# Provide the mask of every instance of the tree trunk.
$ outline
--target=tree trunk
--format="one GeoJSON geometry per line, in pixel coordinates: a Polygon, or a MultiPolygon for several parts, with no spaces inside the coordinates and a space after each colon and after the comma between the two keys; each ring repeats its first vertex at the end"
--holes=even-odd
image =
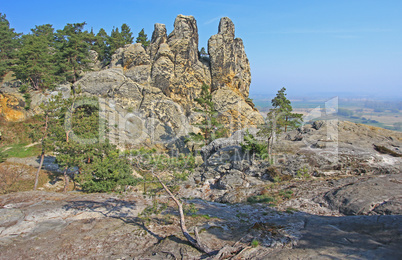
{"type": "Polygon", "coordinates": [[[34,186],[34,190],[36,190],[38,185],[39,174],[41,169],[43,165],[45,155],[44,150],[43,148],[42,150],[40,164],[38,169],[36,173],[34,186]]]}
{"type": "Polygon", "coordinates": [[[64,193],[67,192],[67,188],[69,184],[69,182],[67,174],[68,167],[66,166],[64,170],[64,174],[63,172],[64,175],[65,183],[63,191],[64,193]]]}
{"type": "Polygon", "coordinates": [[[48,124],[48,117],[46,114],[45,123],[45,128],[44,133],[42,137],[41,144],[42,142],[42,150],[40,164],[37,172],[35,177],[34,190],[38,189],[37,188],[39,176],[40,171],[43,165],[45,155],[44,140],[46,136],[47,132],[48,124]]]}

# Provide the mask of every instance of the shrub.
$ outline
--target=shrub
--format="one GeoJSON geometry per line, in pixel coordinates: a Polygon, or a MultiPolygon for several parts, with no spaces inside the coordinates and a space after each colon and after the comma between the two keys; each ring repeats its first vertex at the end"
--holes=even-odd
{"type": "Polygon", "coordinates": [[[79,176],[78,180],[83,190],[87,192],[110,192],[115,191],[120,192],[124,191],[125,187],[129,185],[136,185],[137,181],[132,174],[132,169],[129,162],[124,158],[120,158],[118,155],[118,150],[109,153],[104,156],[98,157],[94,157],[92,162],[87,169],[83,169],[85,174],[79,176]]]}
{"type": "Polygon", "coordinates": [[[267,145],[257,140],[256,139],[252,134],[251,135],[247,129],[244,138],[244,143],[243,141],[240,145],[242,148],[243,152],[248,152],[252,155],[257,155],[263,158],[268,158],[267,149],[267,145]]]}
{"type": "Polygon", "coordinates": [[[265,195],[255,195],[257,196],[252,196],[247,199],[247,202],[252,203],[274,203],[276,201],[275,198],[265,195]]]}
{"type": "Polygon", "coordinates": [[[195,215],[198,211],[198,209],[196,208],[194,203],[190,203],[189,205],[185,204],[184,203],[184,208],[183,210],[185,215],[195,215]]]}
{"type": "Polygon", "coordinates": [[[284,191],[286,190],[281,190],[279,193],[279,195],[286,199],[290,199],[292,197],[293,193],[293,192],[292,190],[288,190],[284,191]]]}
{"type": "Polygon", "coordinates": [[[258,246],[259,246],[259,241],[255,239],[253,239],[251,243],[251,246],[254,248],[258,246]]]}

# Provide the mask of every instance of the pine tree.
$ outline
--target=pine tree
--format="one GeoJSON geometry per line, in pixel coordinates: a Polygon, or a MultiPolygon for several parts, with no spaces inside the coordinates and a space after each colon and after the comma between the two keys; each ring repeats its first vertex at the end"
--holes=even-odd
{"type": "Polygon", "coordinates": [[[58,30],[56,36],[57,43],[57,47],[59,50],[58,55],[59,75],[65,77],[67,81],[76,82],[81,71],[88,69],[88,65],[91,61],[89,59],[89,50],[91,46],[88,42],[91,38],[89,32],[82,30],[86,24],[85,22],[83,23],[67,24],[63,30],[58,30]]]}
{"type": "Polygon", "coordinates": [[[276,123],[279,127],[283,128],[286,133],[289,128],[294,129],[298,127],[302,120],[302,114],[292,113],[293,109],[290,100],[287,99],[285,94],[286,88],[283,87],[281,90],[279,90],[275,98],[273,98],[271,103],[272,103],[273,108],[276,112],[276,123]]]}
{"type": "Polygon", "coordinates": [[[276,135],[280,134],[282,131],[286,131],[289,129],[293,129],[297,128],[302,121],[302,114],[292,113],[293,109],[290,101],[286,97],[286,93],[285,95],[286,88],[281,88],[283,89],[279,90],[275,98],[273,98],[271,102],[273,107],[267,114],[264,124],[259,126],[259,130],[257,134],[259,136],[266,138],[267,142],[267,151],[270,156],[272,153],[272,147],[275,140],[276,135]]]}
{"type": "Polygon", "coordinates": [[[121,27],[121,34],[124,40],[124,44],[132,44],[134,39],[133,34],[131,31],[130,27],[126,24],[124,23],[121,27]]]}
{"type": "Polygon", "coordinates": [[[35,29],[31,29],[31,34],[25,35],[22,38],[22,46],[16,53],[16,64],[12,69],[15,73],[16,78],[31,85],[33,89],[37,90],[47,88],[52,88],[57,83],[58,79],[55,75],[57,68],[55,63],[54,54],[56,52],[54,36],[54,30],[50,24],[45,24],[47,25],[36,26],[35,29]]]}
{"type": "Polygon", "coordinates": [[[108,41],[109,48],[109,52],[111,57],[116,51],[116,50],[122,47],[124,47],[124,39],[118,28],[113,28],[111,35],[109,38],[109,43],[108,41]]]}
{"type": "Polygon", "coordinates": [[[141,43],[144,48],[147,48],[145,47],[149,46],[150,42],[147,37],[147,33],[146,35],[143,28],[138,34],[138,37],[136,39],[136,43],[141,43]]]}
{"type": "Polygon", "coordinates": [[[197,134],[193,133],[190,133],[186,141],[201,144],[199,143],[203,143],[206,145],[218,138],[223,137],[227,135],[227,129],[223,128],[223,125],[218,122],[218,112],[215,108],[210,89],[210,86],[204,83],[200,94],[199,98],[194,99],[198,104],[202,108],[193,110],[201,115],[202,119],[200,123],[193,125],[200,128],[201,132],[197,134]]]}
{"type": "MultiPolygon", "coordinates": [[[[91,99],[90,102],[82,97],[75,95],[68,99],[64,99],[59,95],[52,98],[47,104],[43,104],[41,107],[44,112],[41,123],[36,125],[31,126],[32,131],[31,135],[34,141],[40,139],[42,144],[41,162],[40,165],[42,165],[45,153],[52,152],[56,155],[56,161],[64,171],[65,185],[64,189],[66,192],[69,180],[68,169],[78,168],[78,174],[70,174],[70,178],[78,181],[84,191],[91,192],[102,192],[119,191],[124,190],[125,186],[134,184],[135,180],[131,174],[132,172],[130,164],[127,159],[119,156],[119,150],[113,145],[109,143],[107,139],[103,142],[103,138],[102,134],[99,130],[99,126],[102,122],[99,117],[99,106],[95,100],[91,99]],[[77,105],[81,102],[89,105],[77,105]]],[[[37,188],[37,179],[34,187],[37,188]]],[[[40,169],[39,167],[37,177],[40,169]]]]}
{"type": "Polygon", "coordinates": [[[5,14],[0,13],[0,80],[1,82],[5,74],[9,71],[12,64],[13,64],[13,60],[16,48],[19,47],[19,38],[20,34],[15,33],[13,28],[10,28],[9,22],[6,18],[5,14]]]}
{"type": "Polygon", "coordinates": [[[105,63],[109,63],[111,59],[110,51],[109,48],[108,44],[109,40],[109,37],[106,32],[103,28],[101,28],[95,37],[96,37],[95,44],[94,42],[93,48],[98,54],[98,60],[105,63]]]}

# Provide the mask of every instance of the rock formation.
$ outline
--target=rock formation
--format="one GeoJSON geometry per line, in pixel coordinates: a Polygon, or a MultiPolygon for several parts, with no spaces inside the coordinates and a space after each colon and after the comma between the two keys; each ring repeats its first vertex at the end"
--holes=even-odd
{"type": "Polygon", "coordinates": [[[25,106],[25,102],[23,97],[18,91],[18,86],[9,86],[5,83],[0,90],[0,114],[5,120],[10,121],[21,121],[27,118],[28,114],[24,108],[25,106]]]}
{"type": "MultiPolygon", "coordinates": [[[[115,52],[109,65],[104,68],[97,60],[97,53],[91,50],[90,54],[92,71],[84,74],[82,78],[73,85],[75,89],[81,88],[83,95],[98,96],[102,110],[102,116],[109,121],[110,139],[121,147],[145,143],[183,148],[182,138],[191,132],[200,130],[192,126],[201,119],[195,111],[198,105],[194,100],[200,95],[203,83],[210,85],[215,108],[219,112],[218,119],[231,132],[262,123],[263,119],[248,97],[251,79],[250,65],[245,52],[242,40],[235,37],[234,23],[227,17],[222,18],[219,25],[218,33],[208,40],[208,56],[200,56],[198,42],[198,29],[196,19],[192,16],[178,15],[174,22],[174,29],[169,35],[164,24],[155,24],[150,45],[145,48],[139,43],[126,45],[115,52]]],[[[25,119],[27,115],[22,96],[17,92],[16,95],[2,94],[0,98],[0,112],[6,120],[16,121],[25,119]]],[[[55,93],[32,93],[32,111],[36,114],[39,104],[55,93]]],[[[70,94],[64,85],[58,88],[66,97],[70,94]]]]}
{"type": "Polygon", "coordinates": [[[254,126],[262,122],[263,118],[248,100],[248,94],[251,80],[250,67],[241,38],[234,38],[234,25],[228,17],[221,18],[218,34],[211,37],[208,44],[209,57],[200,57],[198,49],[198,30],[196,21],[193,16],[177,15],[174,24],[174,30],[168,35],[164,24],[155,24],[150,45],[146,49],[139,43],[126,46],[116,51],[108,68],[98,71],[94,71],[87,74],[75,84],[76,88],[80,85],[84,93],[98,96],[103,98],[106,119],[119,122],[119,129],[112,129],[111,134],[126,141],[135,139],[126,125],[131,124],[136,132],[134,136],[142,136],[141,140],[133,143],[139,143],[145,140],[155,143],[172,144],[191,131],[197,131],[190,126],[199,118],[193,111],[198,104],[194,101],[200,94],[203,83],[210,85],[216,110],[220,113],[219,118],[232,132],[246,126],[254,126]],[[132,118],[135,114],[135,123],[128,122],[128,118],[132,118]]]}
{"type": "Polygon", "coordinates": [[[229,18],[225,17],[220,21],[218,34],[211,37],[208,42],[208,51],[211,61],[212,89],[217,90],[226,87],[240,94],[244,97],[247,98],[249,94],[249,89],[251,81],[250,65],[244,49],[243,42],[240,38],[234,38],[235,34],[235,30],[233,22],[229,18]]]}

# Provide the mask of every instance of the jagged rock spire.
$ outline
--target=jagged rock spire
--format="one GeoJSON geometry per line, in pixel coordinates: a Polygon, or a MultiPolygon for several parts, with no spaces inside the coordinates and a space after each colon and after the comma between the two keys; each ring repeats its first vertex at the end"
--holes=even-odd
{"type": "Polygon", "coordinates": [[[233,22],[227,17],[223,17],[220,21],[218,33],[210,38],[208,42],[208,51],[210,58],[212,85],[212,89],[216,90],[226,86],[234,91],[239,92],[245,97],[248,97],[251,80],[250,65],[244,48],[243,41],[239,38],[235,38],[235,30],[233,22]]]}

